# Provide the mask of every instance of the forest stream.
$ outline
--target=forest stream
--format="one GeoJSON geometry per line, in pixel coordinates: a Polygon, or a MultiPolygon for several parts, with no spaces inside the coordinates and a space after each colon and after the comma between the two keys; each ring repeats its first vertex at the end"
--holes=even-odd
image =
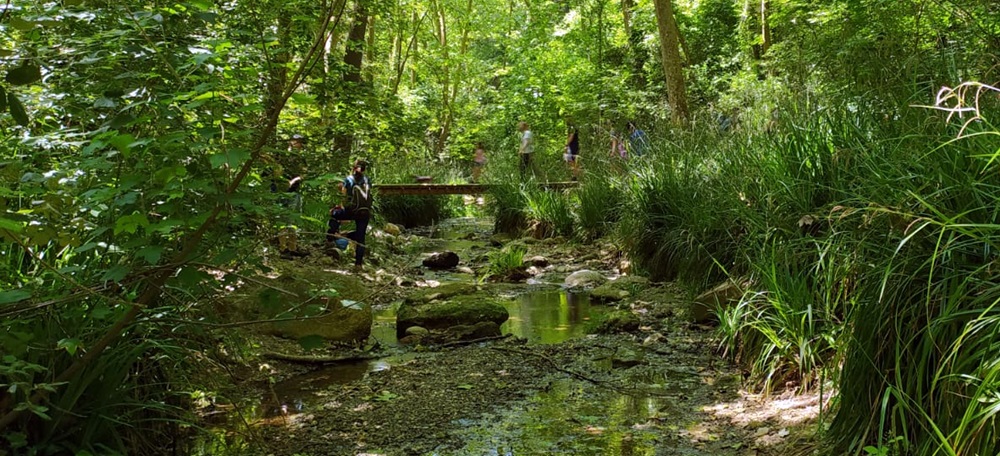
{"type": "MultiPolygon", "coordinates": [[[[743,374],[719,355],[711,327],[687,323],[685,298],[671,285],[627,277],[611,250],[550,240],[520,239],[533,261],[525,280],[516,283],[483,281],[481,273],[490,253],[498,249],[489,219],[451,219],[430,229],[412,230],[397,236],[413,253],[357,273],[366,289],[382,288],[372,304],[374,320],[367,344],[326,347],[322,354],[364,354],[346,362],[305,364],[268,359],[224,400],[202,404],[203,431],[192,441],[193,454],[354,455],[530,455],[548,453],[584,455],[696,455],[790,454],[812,446],[819,395],[760,397],[742,389],[743,374]],[[503,336],[471,341],[436,343],[397,337],[397,313],[405,296],[436,289],[460,289],[474,296],[489,296],[502,302],[510,317],[500,327],[503,336]],[[565,277],[578,270],[597,271],[612,287],[619,282],[618,298],[591,297],[592,284],[568,287],[565,277]],[[461,259],[460,266],[436,271],[419,263],[429,253],[453,250],[461,259]]],[[[274,269],[293,268],[301,276],[345,275],[346,260],[332,261],[319,249],[307,258],[277,261],[274,269]]],[[[293,351],[295,343],[259,335],[257,350],[293,351]]]]}

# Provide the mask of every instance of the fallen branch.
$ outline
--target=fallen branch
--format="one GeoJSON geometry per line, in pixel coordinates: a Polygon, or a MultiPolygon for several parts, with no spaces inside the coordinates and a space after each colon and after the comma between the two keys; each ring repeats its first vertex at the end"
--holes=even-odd
{"type": "Polygon", "coordinates": [[[436,349],[452,347],[469,345],[481,342],[496,340],[500,340],[505,339],[513,335],[511,334],[507,334],[505,335],[484,337],[470,340],[463,340],[445,343],[432,346],[428,347],[430,349],[436,349]]]}
{"type": "Polygon", "coordinates": [[[264,358],[302,364],[327,364],[348,363],[382,358],[385,356],[371,355],[339,356],[321,356],[295,355],[272,352],[266,352],[261,355],[264,358]]]}

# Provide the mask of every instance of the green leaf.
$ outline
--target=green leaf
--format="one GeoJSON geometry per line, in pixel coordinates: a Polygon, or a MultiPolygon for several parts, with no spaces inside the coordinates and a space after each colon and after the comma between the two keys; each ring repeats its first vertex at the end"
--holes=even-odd
{"type": "Polygon", "coordinates": [[[7,230],[13,232],[21,232],[23,229],[23,224],[14,220],[7,219],[0,217],[0,229],[7,230]]]}
{"type": "Polygon", "coordinates": [[[30,121],[25,109],[18,98],[12,93],[7,93],[7,99],[10,113],[16,122],[18,124],[22,126],[28,126],[30,121]]]}
{"type": "Polygon", "coordinates": [[[0,304],[9,304],[19,302],[27,299],[31,297],[31,292],[21,289],[16,290],[0,291],[0,304]]]}
{"type": "Polygon", "coordinates": [[[60,340],[57,344],[57,348],[66,350],[70,355],[75,355],[76,351],[82,344],[79,339],[71,338],[67,338],[60,340]]]}
{"type": "Polygon", "coordinates": [[[210,162],[213,168],[218,168],[227,165],[231,168],[236,168],[242,165],[244,161],[250,158],[249,152],[245,150],[235,149],[224,153],[214,154],[209,157],[210,162]]]}
{"type": "Polygon", "coordinates": [[[389,391],[382,391],[372,399],[375,401],[382,402],[387,402],[399,398],[400,396],[389,391]]]}
{"type": "Polygon", "coordinates": [[[135,137],[129,134],[124,134],[113,137],[110,142],[114,147],[127,156],[130,151],[130,147],[135,141],[135,137]]]}
{"type": "Polygon", "coordinates": [[[458,389],[467,390],[473,389],[474,387],[473,385],[469,384],[461,384],[457,386],[458,389]]]}
{"type": "Polygon", "coordinates": [[[211,10],[214,6],[212,2],[208,0],[190,0],[186,3],[202,11],[211,10]]]}
{"type": "Polygon", "coordinates": [[[128,268],[122,265],[117,265],[110,268],[102,275],[100,280],[103,282],[111,281],[118,282],[122,280],[128,273],[128,268]]]}
{"type": "Polygon", "coordinates": [[[180,286],[185,288],[198,286],[204,282],[207,281],[213,280],[213,276],[202,270],[196,267],[190,266],[181,269],[176,278],[178,281],[180,286]]]}
{"type": "Polygon", "coordinates": [[[5,439],[9,442],[12,449],[24,448],[28,444],[26,435],[22,433],[18,432],[9,432],[4,434],[5,439]]]}
{"type": "Polygon", "coordinates": [[[13,17],[10,21],[10,25],[15,29],[23,32],[30,31],[35,27],[36,23],[34,22],[28,21],[18,17],[13,17]]]}
{"type": "Polygon", "coordinates": [[[13,85],[27,85],[39,81],[42,77],[40,67],[31,63],[25,62],[19,67],[9,70],[5,78],[7,82],[13,85]]]}
{"type": "Polygon", "coordinates": [[[316,335],[310,335],[298,339],[298,343],[304,350],[309,351],[322,348],[326,345],[326,340],[322,336],[316,335]]]}
{"type": "Polygon", "coordinates": [[[114,234],[126,233],[133,234],[137,231],[139,227],[148,228],[150,224],[144,214],[138,213],[134,214],[122,216],[117,219],[115,223],[114,234]]]}
{"type": "Polygon", "coordinates": [[[141,249],[136,253],[136,257],[144,259],[148,264],[154,265],[158,263],[164,250],[163,246],[146,246],[141,249]]]}

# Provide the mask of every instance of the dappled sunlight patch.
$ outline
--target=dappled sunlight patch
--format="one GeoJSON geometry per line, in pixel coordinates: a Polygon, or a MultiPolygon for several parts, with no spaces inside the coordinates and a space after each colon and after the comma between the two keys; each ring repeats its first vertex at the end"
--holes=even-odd
{"type": "MultiPolygon", "coordinates": [[[[790,392],[774,397],[766,397],[760,394],[752,394],[745,392],[741,392],[741,398],[735,401],[720,403],[705,407],[703,411],[707,412],[718,418],[722,418],[741,428],[752,428],[767,423],[774,423],[780,426],[791,426],[805,424],[819,417],[821,402],[824,410],[828,409],[830,399],[834,396],[834,391],[825,391],[822,401],[818,392],[796,395],[790,392]]],[[[758,430],[763,429],[769,429],[761,426],[758,430]]]]}

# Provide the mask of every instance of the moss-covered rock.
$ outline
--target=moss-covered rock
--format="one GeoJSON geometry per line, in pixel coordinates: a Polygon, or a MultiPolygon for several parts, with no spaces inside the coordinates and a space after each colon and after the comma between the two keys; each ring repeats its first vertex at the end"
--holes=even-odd
{"type": "Polygon", "coordinates": [[[623,276],[611,281],[610,281],[592,290],[590,296],[592,302],[601,303],[605,303],[616,302],[634,296],[643,290],[649,287],[649,280],[643,277],[633,276],[623,276]]]}
{"type": "Polygon", "coordinates": [[[625,332],[630,332],[638,330],[640,326],[640,320],[638,316],[629,311],[621,310],[617,310],[606,314],[595,331],[600,334],[609,334],[625,332]]]}
{"type": "Polygon", "coordinates": [[[371,333],[373,318],[373,311],[369,305],[357,302],[333,300],[328,310],[329,314],[319,318],[275,322],[270,324],[266,332],[281,337],[299,339],[309,336],[320,336],[327,340],[335,342],[349,342],[367,339],[371,333]]]}
{"type": "Polygon", "coordinates": [[[415,292],[407,296],[404,301],[405,304],[420,304],[435,300],[446,300],[456,296],[467,295],[475,293],[479,290],[476,285],[471,283],[452,283],[432,288],[425,288],[415,292]]]}
{"type": "Polygon", "coordinates": [[[567,288],[592,288],[601,285],[607,281],[607,278],[602,274],[598,272],[589,270],[581,270],[573,273],[566,277],[564,283],[567,288]]]}
{"type": "Polygon", "coordinates": [[[397,334],[401,335],[405,334],[406,329],[412,326],[420,326],[431,330],[448,328],[461,325],[473,326],[481,322],[493,322],[499,325],[506,321],[509,317],[509,313],[499,300],[479,294],[458,296],[446,301],[414,302],[410,301],[404,302],[397,312],[397,334]]]}

